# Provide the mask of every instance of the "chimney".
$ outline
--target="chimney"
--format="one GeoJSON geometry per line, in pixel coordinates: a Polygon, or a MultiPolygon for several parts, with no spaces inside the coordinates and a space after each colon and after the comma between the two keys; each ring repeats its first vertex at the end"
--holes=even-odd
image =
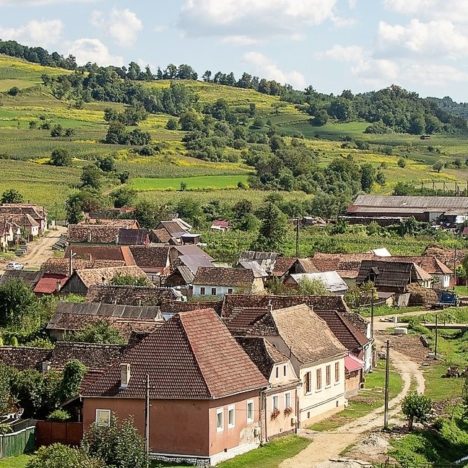
{"type": "Polygon", "coordinates": [[[60,292],[62,286],[61,281],[62,280],[57,280],[56,283],[56,291],[57,293],[60,292]]]}
{"type": "Polygon", "coordinates": [[[88,231],[88,243],[91,243],[92,239],[92,236],[91,231],[88,231]]]}
{"type": "Polygon", "coordinates": [[[121,363],[120,365],[121,373],[121,378],[120,389],[124,389],[128,387],[131,376],[130,371],[130,364],[125,363],[121,363]]]}
{"type": "Polygon", "coordinates": [[[74,255],[72,250],[70,249],[69,267],[69,276],[72,276],[73,272],[73,259],[74,255]]]}
{"type": "Polygon", "coordinates": [[[51,366],[51,362],[47,360],[42,362],[42,373],[46,373],[46,372],[50,371],[51,366]]]}

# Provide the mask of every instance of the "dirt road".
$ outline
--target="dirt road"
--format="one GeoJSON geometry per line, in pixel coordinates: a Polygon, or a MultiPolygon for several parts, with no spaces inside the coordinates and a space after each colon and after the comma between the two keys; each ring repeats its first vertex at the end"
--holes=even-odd
{"type": "MultiPolygon", "coordinates": [[[[396,314],[374,317],[374,329],[376,332],[386,330],[390,328],[401,326],[407,326],[407,324],[403,322],[399,322],[395,323],[394,321],[386,321],[396,317],[399,319],[405,317],[418,316],[437,313],[437,311],[424,309],[426,310],[415,311],[402,314],[396,314]]],[[[438,311],[443,313],[443,310],[438,311]]],[[[371,319],[365,318],[369,321],[371,319]]],[[[444,310],[447,311],[447,309],[444,310]]]]}
{"type": "Polygon", "coordinates": [[[53,252],[52,247],[57,241],[61,235],[66,233],[66,228],[61,226],[57,226],[57,229],[49,231],[45,236],[28,244],[28,252],[24,256],[15,258],[15,260],[23,264],[26,269],[39,269],[42,264],[49,258],[53,256],[53,252]]]}
{"type": "MultiPolygon", "coordinates": [[[[344,449],[360,440],[366,432],[383,426],[383,406],[367,415],[332,431],[320,432],[304,431],[301,435],[312,438],[313,442],[305,449],[296,456],[281,463],[280,468],[319,468],[323,466],[330,466],[329,459],[336,459],[344,449]]],[[[394,416],[399,412],[401,400],[408,394],[412,380],[416,382],[418,392],[424,392],[424,378],[418,364],[412,361],[404,355],[392,350],[391,357],[393,365],[403,378],[403,387],[401,393],[389,402],[390,417],[394,416]]]]}

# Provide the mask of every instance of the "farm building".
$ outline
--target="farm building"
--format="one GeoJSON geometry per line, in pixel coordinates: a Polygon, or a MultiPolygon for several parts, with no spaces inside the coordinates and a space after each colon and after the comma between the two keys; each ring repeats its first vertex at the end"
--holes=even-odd
{"type": "Polygon", "coordinates": [[[348,207],[347,212],[347,217],[369,218],[369,223],[374,218],[404,218],[413,217],[419,221],[430,222],[441,220],[453,223],[461,223],[468,218],[468,197],[447,197],[425,196],[388,196],[366,195],[359,195],[356,199],[353,204],[348,207]]]}

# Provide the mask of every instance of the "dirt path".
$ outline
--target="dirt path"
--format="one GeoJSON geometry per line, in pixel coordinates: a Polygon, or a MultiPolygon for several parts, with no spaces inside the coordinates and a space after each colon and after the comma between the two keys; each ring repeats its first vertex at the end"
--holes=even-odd
{"type": "MultiPolygon", "coordinates": [[[[296,456],[281,463],[280,468],[317,468],[323,466],[329,466],[329,460],[337,458],[342,451],[349,446],[356,443],[366,432],[383,426],[383,407],[380,407],[367,415],[332,431],[322,432],[304,431],[301,435],[312,438],[313,442],[305,449],[296,456]]],[[[404,397],[408,394],[412,381],[415,380],[417,385],[417,391],[422,393],[424,389],[424,378],[418,364],[411,360],[407,356],[392,350],[391,355],[391,362],[403,378],[403,387],[400,393],[389,402],[390,417],[396,416],[400,410],[400,404],[404,397]]]]}
{"type": "Polygon", "coordinates": [[[66,233],[66,228],[61,226],[57,226],[57,229],[49,231],[45,236],[29,244],[28,245],[28,250],[27,254],[21,257],[16,257],[15,260],[23,264],[26,269],[37,269],[49,258],[53,256],[53,252],[52,247],[57,241],[61,235],[66,233]]]}
{"type": "MultiPolygon", "coordinates": [[[[385,321],[394,317],[398,317],[398,319],[405,317],[418,316],[430,314],[436,312],[433,310],[419,310],[421,311],[416,311],[399,314],[395,314],[382,316],[374,317],[374,331],[380,331],[395,327],[396,326],[407,326],[407,323],[397,321],[397,325],[392,321],[385,321]]],[[[370,321],[370,318],[366,317],[367,320],[370,321]]]]}

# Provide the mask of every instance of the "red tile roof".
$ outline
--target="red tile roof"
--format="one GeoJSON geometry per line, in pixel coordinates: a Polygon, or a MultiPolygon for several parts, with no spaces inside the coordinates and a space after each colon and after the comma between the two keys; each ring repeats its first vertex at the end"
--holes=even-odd
{"type": "Polygon", "coordinates": [[[268,385],[267,381],[232,336],[212,308],[178,314],[154,332],[126,352],[120,362],[130,364],[130,381],[127,388],[120,390],[120,366],[113,365],[100,377],[83,390],[83,396],[112,396],[122,398],[143,398],[145,394],[145,375],[149,375],[151,388],[150,393],[151,398],[160,399],[216,399],[263,388],[268,385]]]}
{"type": "Polygon", "coordinates": [[[65,251],[64,258],[69,258],[72,251],[76,256],[77,259],[92,260],[124,261],[126,266],[132,266],[136,264],[129,246],[107,245],[91,245],[85,244],[83,245],[72,245],[67,247],[65,251]]]}
{"type": "Polygon", "coordinates": [[[193,282],[194,285],[202,285],[223,286],[246,287],[252,286],[255,278],[252,270],[237,268],[211,267],[199,267],[195,275],[193,282]]]}
{"type": "Polygon", "coordinates": [[[364,334],[355,326],[345,318],[345,314],[341,314],[336,311],[326,311],[314,310],[317,315],[326,322],[328,326],[339,341],[344,346],[350,351],[359,354],[360,350],[368,343],[368,340],[364,334]]]}
{"type": "Polygon", "coordinates": [[[57,288],[58,284],[63,285],[67,279],[67,275],[51,274],[45,273],[38,282],[34,288],[34,292],[38,294],[52,294],[57,292],[57,288]]]}
{"type": "Polygon", "coordinates": [[[348,373],[359,370],[364,368],[364,362],[352,355],[349,355],[345,357],[345,369],[348,373]]]}

